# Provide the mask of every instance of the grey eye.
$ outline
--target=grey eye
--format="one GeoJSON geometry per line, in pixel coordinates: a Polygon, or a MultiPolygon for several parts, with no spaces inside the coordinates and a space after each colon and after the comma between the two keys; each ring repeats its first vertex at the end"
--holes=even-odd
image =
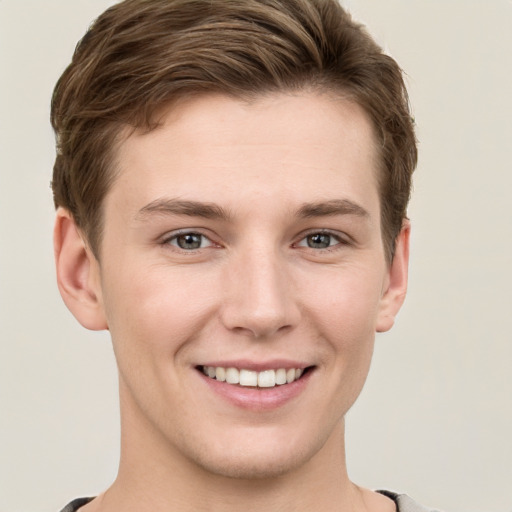
{"type": "Polygon", "coordinates": [[[187,234],[182,234],[175,237],[173,241],[180,249],[187,250],[193,250],[201,248],[203,245],[203,235],[196,233],[185,233],[187,234]]]}
{"type": "Polygon", "coordinates": [[[331,246],[332,242],[332,235],[325,233],[314,233],[306,237],[306,242],[308,247],[316,249],[323,249],[331,246]]]}

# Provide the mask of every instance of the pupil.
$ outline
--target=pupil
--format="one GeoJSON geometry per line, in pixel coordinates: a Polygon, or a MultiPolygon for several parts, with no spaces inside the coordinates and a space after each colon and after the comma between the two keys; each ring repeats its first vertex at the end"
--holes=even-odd
{"type": "Polygon", "coordinates": [[[183,249],[197,249],[201,247],[201,236],[203,235],[193,233],[189,234],[180,235],[177,240],[179,247],[183,249]]]}
{"type": "Polygon", "coordinates": [[[327,234],[318,233],[308,236],[308,246],[311,248],[326,248],[330,246],[331,236],[327,234]]]}

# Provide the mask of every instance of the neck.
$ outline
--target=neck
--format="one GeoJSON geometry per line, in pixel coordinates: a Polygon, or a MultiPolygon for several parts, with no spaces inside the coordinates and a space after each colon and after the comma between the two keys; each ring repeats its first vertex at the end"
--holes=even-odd
{"type": "Polygon", "coordinates": [[[344,422],[340,421],[322,447],[311,459],[285,472],[264,478],[232,478],[210,472],[189,459],[169,444],[157,430],[140,420],[141,416],[127,413],[121,406],[122,420],[121,458],[118,476],[112,486],[88,506],[84,508],[84,512],[111,512],[121,510],[125,512],[160,512],[172,510],[179,512],[217,511],[272,512],[321,510],[325,512],[336,511],[366,511],[366,501],[363,492],[349,481],[346,469],[344,442],[344,422]]]}

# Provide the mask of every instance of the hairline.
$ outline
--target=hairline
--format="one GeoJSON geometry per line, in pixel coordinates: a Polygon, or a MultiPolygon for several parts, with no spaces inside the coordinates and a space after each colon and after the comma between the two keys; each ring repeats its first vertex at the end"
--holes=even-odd
{"type": "MultiPolygon", "coordinates": [[[[100,262],[102,241],[104,236],[105,218],[105,203],[108,195],[122,171],[118,158],[120,148],[135,134],[147,134],[159,129],[163,125],[164,121],[172,110],[189,101],[210,96],[223,96],[238,101],[244,102],[250,105],[277,94],[292,95],[314,94],[327,96],[331,100],[335,102],[342,101],[357,107],[367,119],[371,128],[373,144],[374,166],[379,205],[379,219],[381,231],[381,236],[386,260],[389,265],[394,257],[394,247],[397,234],[388,240],[386,236],[384,212],[383,189],[384,174],[386,170],[379,134],[379,129],[368,110],[357,97],[354,92],[340,85],[331,83],[327,80],[311,80],[299,86],[278,88],[274,87],[269,87],[256,91],[225,91],[221,87],[204,90],[185,90],[155,107],[149,120],[132,124],[126,123],[118,123],[118,129],[114,130],[113,143],[110,148],[106,159],[109,163],[107,172],[108,176],[106,189],[101,201],[98,214],[98,224],[94,226],[90,225],[82,226],[82,230],[89,247],[99,263],[100,262]]],[[[115,122],[110,123],[111,128],[115,126],[115,122]]]]}

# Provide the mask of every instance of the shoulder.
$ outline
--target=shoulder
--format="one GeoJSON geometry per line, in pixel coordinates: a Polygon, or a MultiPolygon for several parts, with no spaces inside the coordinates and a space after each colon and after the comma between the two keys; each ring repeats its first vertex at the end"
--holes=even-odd
{"type": "MultiPolygon", "coordinates": [[[[398,512],[441,512],[436,510],[425,507],[419,504],[406,494],[383,490],[379,490],[378,492],[388,497],[394,501],[398,512]]],[[[90,497],[88,498],[77,498],[64,507],[60,512],[74,512],[94,499],[90,497]]]]}
{"type": "Polygon", "coordinates": [[[94,499],[94,498],[90,497],[88,498],[78,498],[72,501],[61,510],[61,512],[75,512],[80,508],[88,503],[94,499]]]}
{"type": "Polygon", "coordinates": [[[394,501],[396,505],[397,512],[441,512],[421,505],[416,502],[410,497],[406,494],[383,490],[379,490],[378,492],[388,497],[394,501]]]}

